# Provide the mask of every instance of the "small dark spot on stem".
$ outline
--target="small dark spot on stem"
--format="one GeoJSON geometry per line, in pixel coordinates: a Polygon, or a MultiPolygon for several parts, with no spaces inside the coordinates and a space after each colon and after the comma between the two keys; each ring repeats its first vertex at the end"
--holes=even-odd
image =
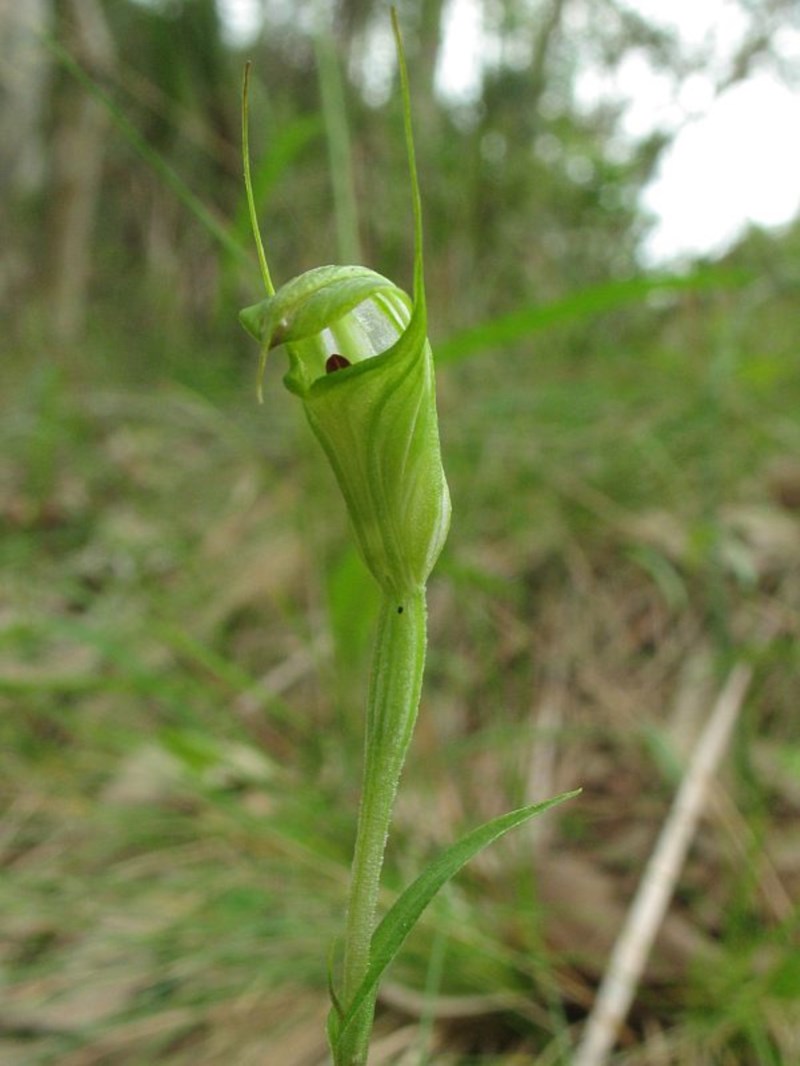
{"type": "Polygon", "coordinates": [[[332,353],[327,359],[325,365],[327,373],[331,373],[351,366],[350,360],[338,353],[332,353]]]}
{"type": "Polygon", "coordinates": [[[403,613],[404,609],[402,605],[401,605],[397,607],[397,611],[398,615],[403,613]]]}

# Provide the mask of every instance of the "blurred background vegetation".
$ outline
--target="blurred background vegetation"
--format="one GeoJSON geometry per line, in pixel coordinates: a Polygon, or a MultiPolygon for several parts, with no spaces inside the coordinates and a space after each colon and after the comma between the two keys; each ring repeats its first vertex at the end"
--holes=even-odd
{"type": "MultiPolygon", "coordinates": [[[[744,713],[617,1049],[618,1063],[787,1065],[800,1060],[798,636],[800,632],[800,224],[775,233],[750,230],[717,262],[685,262],[679,274],[644,269],[640,248],[651,224],[639,199],[675,132],[623,135],[623,105],[580,103],[574,86],[583,63],[608,72],[637,50],[679,87],[705,60],[620,0],[483,0],[495,48],[472,97],[457,100],[439,91],[445,0],[397,0],[409,52],[426,226],[426,263],[444,453],[454,504],[454,528],[430,590],[432,642],[420,724],[403,784],[387,870],[387,899],[444,845],[480,820],[561,789],[583,786],[583,797],[474,862],[437,901],[393,968],[379,1009],[374,1064],[567,1063],[631,897],[717,691],[735,662],[753,667],[744,713]]],[[[3,419],[0,423],[0,794],[0,978],[0,1059],[11,1064],[323,1064],[327,953],[340,928],[359,785],[364,687],[376,595],[349,542],[343,509],[296,404],[280,385],[281,357],[268,367],[264,407],[255,405],[255,349],[236,322],[237,309],[260,298],[240,179],[239,88],[244,56],[214,0],[40,0],[0,7],[0,213],[3,419]]],[[[410,287],[412,248],[409,196],[387,5],[381,0],[298,3],[265,0],[253,58],[252,134],[256,192],[275,281],[323,262],[358,259],[410,287]]],[[[719,92],[765,66],[781,71],[774,36],[796,13],[790,2],[734,3],[749,30],[715,75],[719,92]]]]}

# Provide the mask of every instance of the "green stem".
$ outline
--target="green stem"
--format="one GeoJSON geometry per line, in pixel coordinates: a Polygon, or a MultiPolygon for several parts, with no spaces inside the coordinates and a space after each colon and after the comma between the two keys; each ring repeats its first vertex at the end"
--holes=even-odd
{"type": "MultiPolygon", "coordinates": [[[[363,785],[352,871],[345,938],[342,1005],[345,1009],[366,975],[370,959],[370,942],[375,923],[383,858],[396,791],[416,719],[421,689],[426,645],[426,606],[424,589],[402,599],[385,596],[381,608],[368,701],[363,785]]],[[[375,999],[374,994],[366,1003],[334,1052],[335,1066],[362,1066],[366,1063],[375,999]]]]}

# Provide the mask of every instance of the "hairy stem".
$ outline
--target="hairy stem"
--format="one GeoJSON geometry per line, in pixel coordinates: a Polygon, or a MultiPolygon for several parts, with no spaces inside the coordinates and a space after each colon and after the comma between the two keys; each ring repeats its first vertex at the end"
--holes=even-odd
{"type": "MultiPolygon", "coordinates": [[[[346,1008],[366,975],[370,959],[370,940],[374,929],[384,851],[397,787],[417,716],[426,649],[426,608],[424,591],[420,590],[401,600],[385,596],[381,608],[368,701],[363,786],[352,870],[345,938],[342,1006],[346,1008]]],[[[374,994],[363,1007],[334,1052],[336,1066],[362,1066],[366,1061],[375,1001],[374,994]]]]}

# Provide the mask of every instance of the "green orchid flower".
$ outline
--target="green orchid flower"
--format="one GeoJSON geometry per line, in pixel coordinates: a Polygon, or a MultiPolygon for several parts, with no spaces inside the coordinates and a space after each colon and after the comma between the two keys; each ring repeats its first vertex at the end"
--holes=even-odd
{"type": "Polygon", "coordinates": [[[377,988],[372,938],[375,928],[382,861],[394,799],[419,707],[426,648],[425,585],[447,536],[450,517],[450,497],[442,465],[436,408],[433,359],[428,339],[423,270],[421,208],[411,132],[409,88],[399,28],[393,11],[403,96],[415,232],[413,299],[392,281],[363,266],[322,266],[298,276],[275,291],[259,234],[250,178],[247,121],[247,73],[243,101],[243,142],[248,203],[267,298],[241,312],[241,322],[262,348],[261,370],[271,349],[284,347],[290,360],[284,384],[301,399],[308,419],[329,460],[345,500],[360,552],[383,592],[367,705],[364,775],[347,910],[340,989],[333,994],[327,1029],[335,1066],[365,1066],[377,988]]]}
{"type": "Polygon", "coordinates": [[[310,424],[330,462],[343,495],[362,556],[383,591],[366,708],[363,781],[344,928],[340,974],[328,973],[332,1002],[326,1029],[334,1066],[366,1066],[378,986],[385,971],[431,898],[473,855],[513,827],[546,810],[564,796],[496,818],[452,845],[408,886],[378,925],[377,918],[382,864],[395,796],[418,713],[426,652],[426,583],[446,538],[450,519],[450,499],[441,459],[436,407],[433,360],[428,340],[423,270],[421,208],[411,127],[408,75],[396,12],[392,11],[402,93],[415,233],[413,299],[390,280],[363,266],[325,266],[310,270],[274,291],[257,223],[249,166],[246,69],[243,97],[244,175],[252,226],[268,298],[240,313],[242,324],[261,346],[261,370],[271,349],[284,347],[290,360],[284,384],[301,399],[310,424]]]}
{"type": "MultiPolygon", "coordinates": [[[[393,15],[400,67],[415,235],[414,300],[393,282],[364,266],[325,266],[312,269],[274,291],[258,230],[247,162],[244,170],[251,218],[268,298],[240,313],[241,322],[262,348],[262,368],[270,350],[285,346],[290,363],[284,384],[302,400],[306,415],[329,460],[345,500],[360,553],[385,594],[399,601],[423,590],[446,538],[450,519],[450,500],[440,453],[432,352],[428,342],[423,265],[421,206],[411,126],[408,83],[399,30],[393,15]]],[[[243,136],[246,161],[249,157],[245,93],[243,136]]]]}
{"type": "Polygon", "coordinates": [[[285,284],[273,295],[241,313],[241,322],[266,351],[284,345],[291,363],[284,384],[302,400],[306,415],[330,462],[347,505],[356,540],[364,560],[384,592],[399,600],[424,586],[446,539],[450,516],[450,500],[440,453],[432,353],[426,337],[426,310],[422,295],[420,263],[416,300],[378,273],[361,266],[326,266],[315,268],[285,284]]]}

